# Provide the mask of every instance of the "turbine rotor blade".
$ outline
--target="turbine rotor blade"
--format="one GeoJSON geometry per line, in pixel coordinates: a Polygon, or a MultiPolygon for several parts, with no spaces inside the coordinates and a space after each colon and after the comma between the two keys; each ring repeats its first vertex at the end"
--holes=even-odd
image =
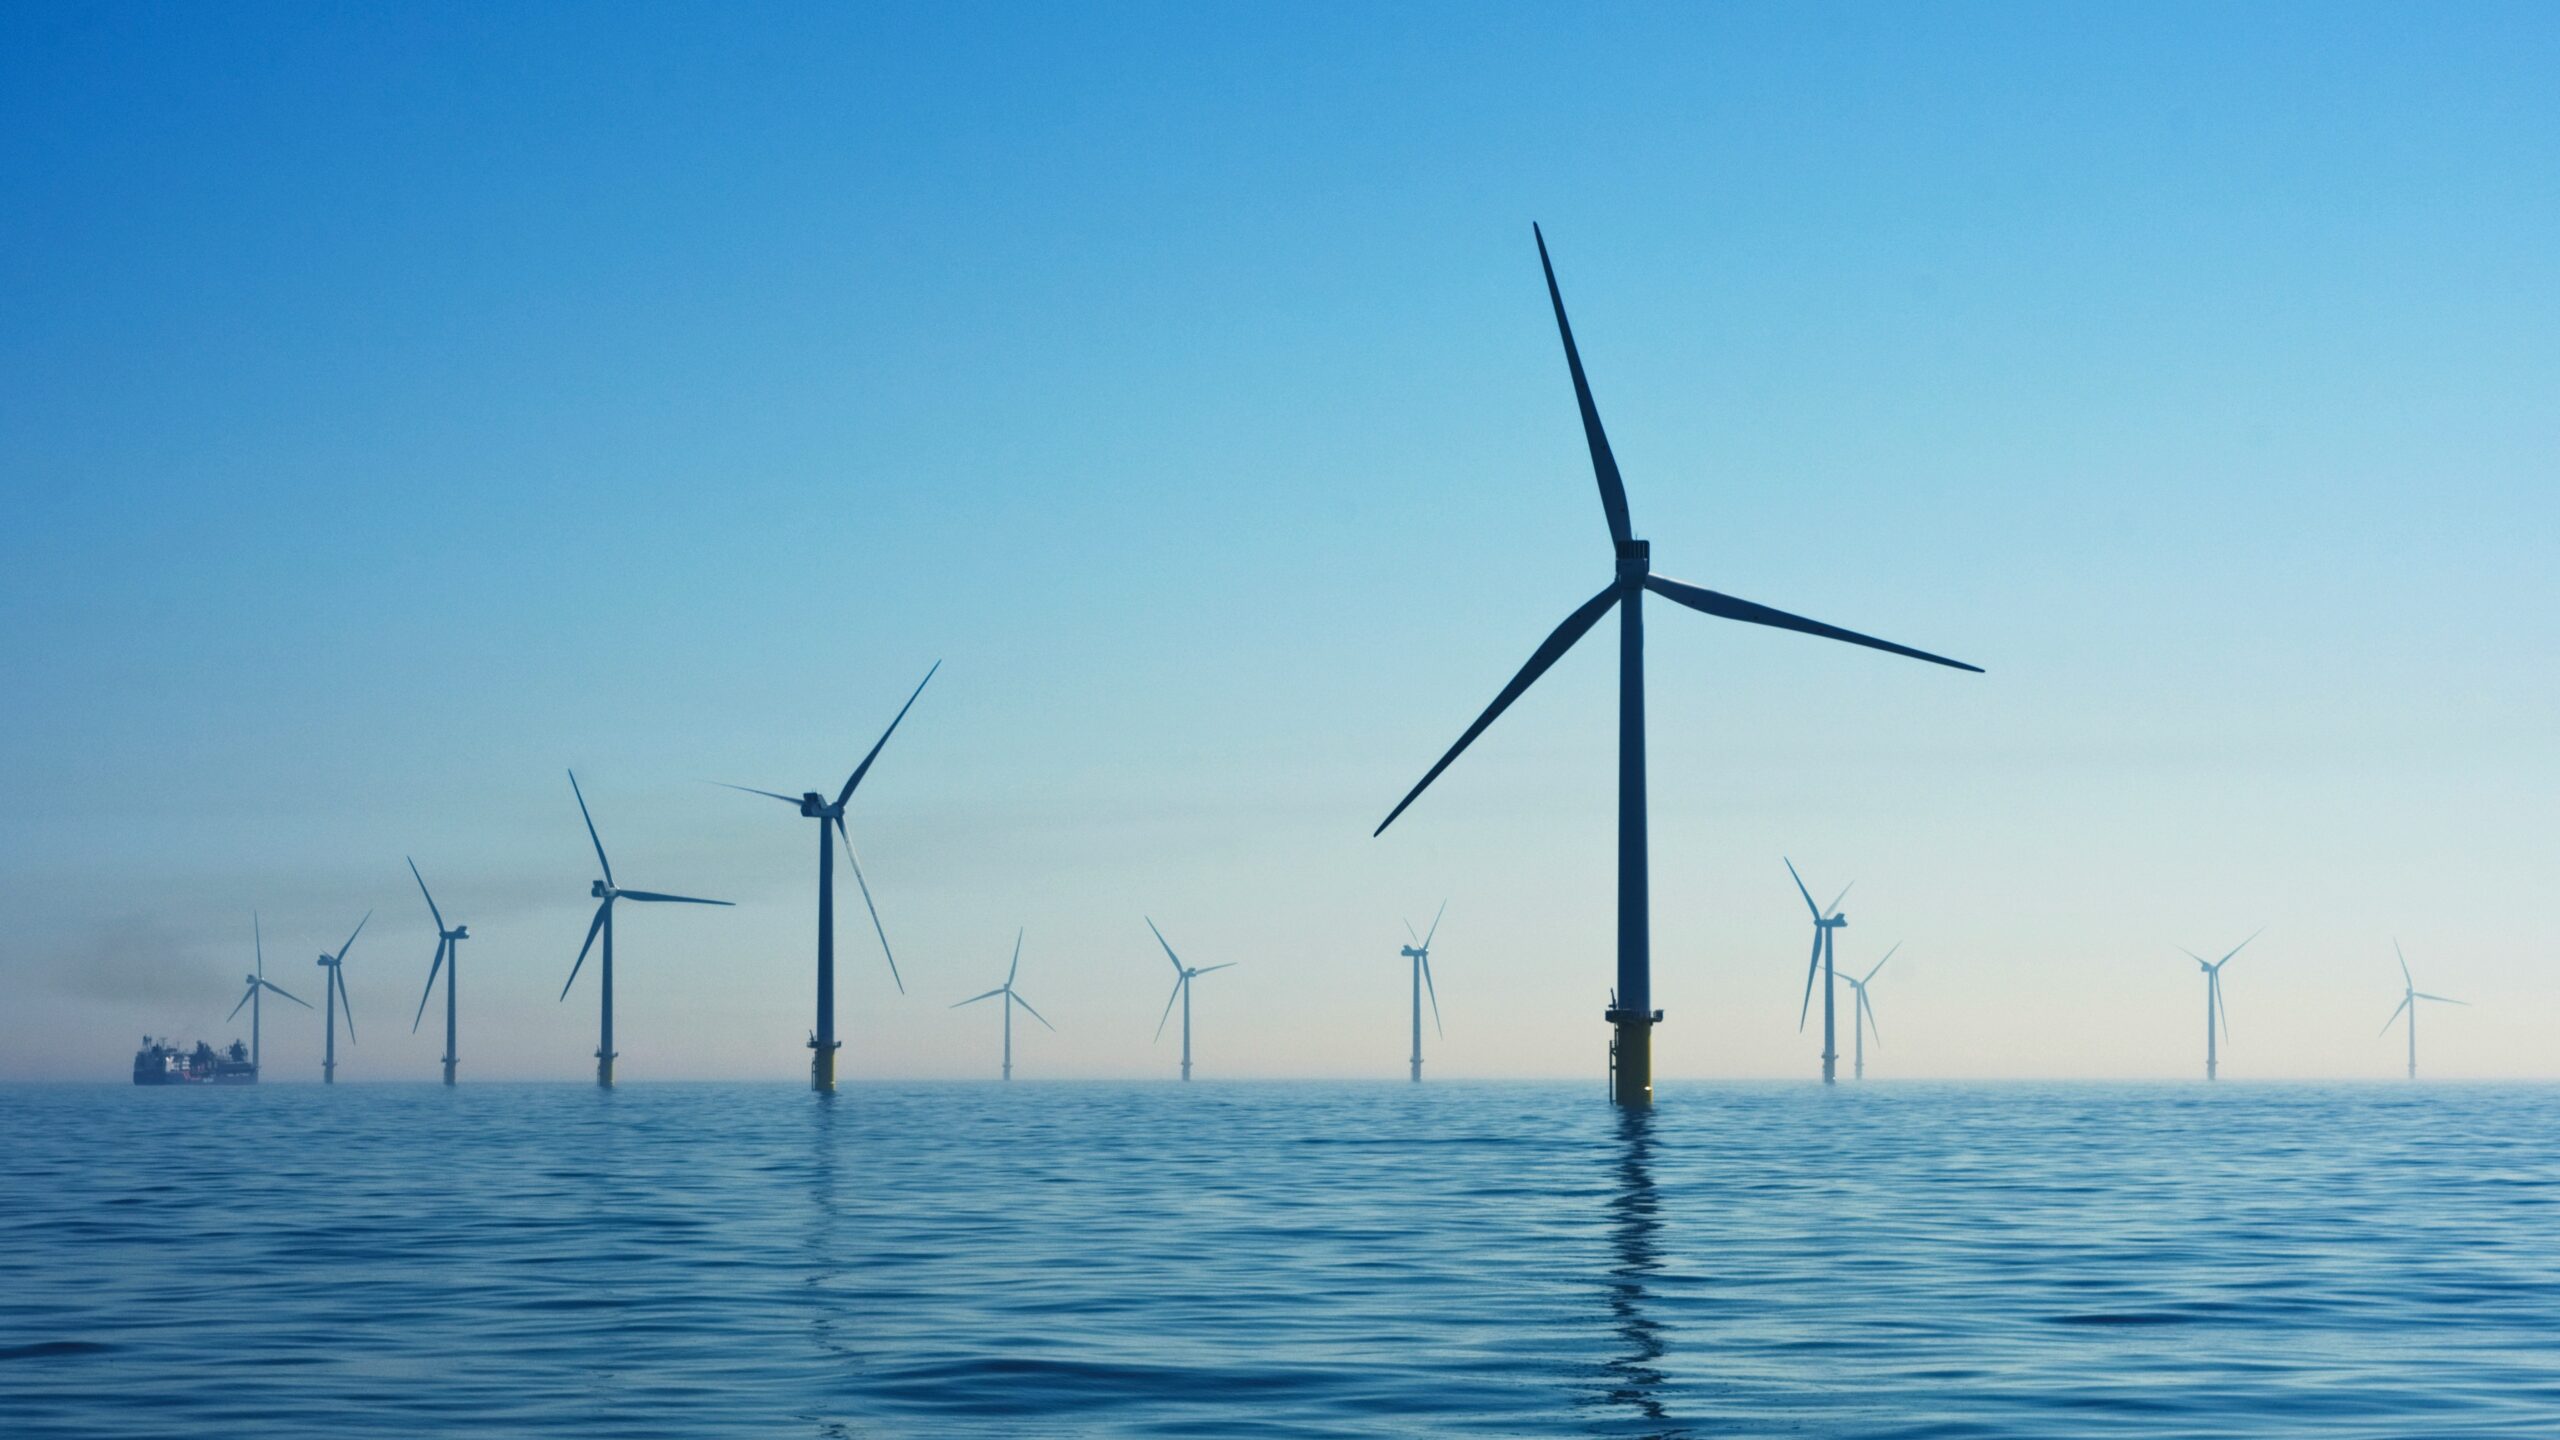
{"type": "Polygon", "coordinates": [[[1427,994],[1430,1000],[1436,1034],[1445,1040],[1445,1034],[1436,1000],[1436,987],[1433,982],[1427,955],[1420,959],[1420,966],[1427,994]]]}
{"type": "Polygon", "coordinates": [[[1854,880],[1848,884],[1843,886],[1843,890],[1836,895],[1834,900],[1828,908],[1828,914],[1835,916],[1839,913],[1840,904],[1854,887],[1854,880]]]}
{"type": "Polygon", "coordinates": [[[1178,975],[1187,973],[1178,957],[1149,917],[1143,917],[1163,948],[1178,975]]]}
{"type": "Polygon", "coordinates": [[[1036,1011],[1027,1000],[1023,999],[1018,993],[1011,993],[1012,1003],[1018,1004],[1047,1028],[1055,1032],[1055,1027],[1036,1011]]]}
{"type": "Polygon", "coordinates": [[[2469,1002],[2423,992],[2416,992],[2416,998],[2444,1003],[2450,1003],[2467,1006],[2469,1002]]]}
{"type": "Polygon", "coordinates": [[[1018,974],[1019,960],[1023,941],[1024,931],[1018,928],[1017,941],[1005,986],[1009,990],[1018,974]]]}
{"type": "Polygon", "coordinates": [[[2214,1011],[2221,1018],[2223,1037],[2227,1043],[2229,1035],[2227,1014],[2227,1002],[2220,987],[2219,966],[2213,971],[2209,984],[2214,1011]]]}
{"type": "Polygon", "coordinates": [[[1862,991],[1866,982],[1871,980],[1898,951],[1901,942],[1897,941],[1859,983],[1862,991]]]}
{"type": "Polygon", "coordinates": [[[583,799],[583,794],[574,775],[574,769],[568,772],[586,827],[603,871],[603,877],[610,888],[614,882],[609,862],[593,824],[591,814],[583,799]]]}
{"type": "Polygon", "coordinates": [[[236,1004],[233,1011],[226,1015],[226,1023],[237,1015],[240,1009],[245,1007],[249,1001],[256,993],[257,988],[254,984],[245,989],[240,1001],[236,1004]]]}
{"type": "Polygon", "coordinates": [[[2412,1007],[2412,997],[2404,995],[2403,999],[2386,1020],[2385,1024],[2378,1033],[2387,1034],[2392,1025],[2397,1022],[2402,1012],[2412,1007]]]}
{"type": "Polygon", "coordinates": [[[685,903],[726,907],[734,906],[734,902],[677,895],[665,893],[633,890],[619,890],[618,897],[642,902],[659,903],[685,903]]]}
{"type": "Polygon", "coordinates": [[[2262,933],[2265,927],[2262,926],[2249,937],[2236,946],[2216,963],[2217,967],[2221,964],[2226,963],[2262,933]]]}
{"type": "Polygon", "coordinates": [[[413,1035],[417,1032],[423,1017],[424,1008],[433,991],[436,979],[441,969],[449,942],[440,938],[416,1015],[413,1019],[413,1035]]]}
{"type": "Polygon", "coordinates": [[[1193,976],[1203,975],[1228,968],[1233,968],[1241,962],[1227,962],[1203,968],[1191,972],[1193,976]]]}
{"type": "Polygon", "coordinates": [[[1420,947],[1427,952],[1431,943],[1432,938],[1436,936],[1436,928],[1445,914],[1447,902],[1445,898],[1442,905],[1438,910],[1430,927],[1423,938],[1420,947]]]}
{"type": "Polygon", "coordinates": [[[1810,992],[1820,964],[1824,935],[1823,929],[1816,927],[1805,985],[1803,1002],[1800,1011],[1799,1029],[1801,1034],[1809,1017],[1810,992]]]}
{"type": "Polygon", "coordinates": [[[1716,617],[1794,631],[1867,647],[1973,673],[1983,673],[1981,667],[1798,616],[1658,575],[1648,575],[1643,582],[1647,588],[1688,607],[1716,617]]]}
{"type": "Polygon", "coordinates": [[[1824,918],[1822,912],[1813,900],[1800,875],[1793,866],[1790,858],[1782,856],[1782,860],[1798,887],[1814,919],[1818,922],[1824,918]]]}
{"type": "Polygon", "coordinates": [[[1489,706],[1407,794],[1373,832],[1373,837],[1382,833],[1485,729],[1590,629],[1621,597],[1615,582],[1571,613],[1547,638],[1489,706]]]}
{"type": "Polygon", "coordinates": [[[1167,1005],[1160,1019],[1158,1029],[1153,1040],[1160,1042],[1162,1034],[1174,1004],[1180,997],[1184,986],[1189,980],[1186,972],[1176,983],[1169,997],[1167,1005]]]}
{"type": "Polygon", "coordinates": [[[883,946],[884,958],[892,972],[893,980],[900,994],[904,994],[903,981],[895,964],[894,956],[859,863],[858,853],[843,820],[840,809],[832,818],[843,844],[845,855],[875,926],[875,933],[883,946]]]}
{"type": "Polygon", "coordinates": [[[404,857],[407,861],[426,901],[430,906],[430,910],[440,934],[447,928],[441,918],[440,910],[436,906],[412,858],[404,857]]]}
{"type": "Polygon", "coordinates": [[[341,1011],[346,1021],[349,1032],[349,1039],[352,1044],[356,1037],[356,1028],[353,1023],[351,999],[343,982],[343,965],[334,965],[330,967],[331,975],[331,982],[337,990],[341,1011]]]}
{"type": "Polygon", "coordinates": [[[307,1009],[314,1007],[272,982],[266,982],[261,979],[259,983],[263,988],[277,994],[283,998],[307,1009]]]}
{"type": "Polygon", "coordinates": [[[1541,231],[1532,224],[1541,264],[1566,356],[1607,521],[1614,544],[1623,545],[1633,537],[1622,480],[1600,420],[1570,327],[1541,231]]]}
{"type": "Polygon", "coordinates": [[[1416,947],[1422,946],[1422,939],[1420,933],[1410,924],[1410,920],[1407,918],[1402,920],[1408,931],[1408,936],[1416,947]]]}
{"type": "Polygon", "coordinates": [[[1858,993],[1858,1003],[1872,1038],[1880,1046],[1880,1026],[1876,1022],[1871,1003],[1862,987],[1858,993]]]}
{"type": "Polygon", "coordinates": [[[357,937],[368,922],[370,917],[370,911],[368,910],[346,942],[335,955],[335,959],[342,962],[357,937]]]}
{"type": "Polygon", "coordinates": [[[608,896],[599,906],[591,923],[589,931],[561,993],[560,999],[564,1000],[606,919],[607,913],[614,897],[608,896]]]}
{"type": "Polygon", "coordinates": [[[839,809],[847,802],[874,761],[925,686],[938,670],[941,661],[937,660],[900,710],[888,728],[848,778],[836,801],[836,805],[839,809]]]}
{"type": "Polygon", "coordinates": [[[994,989],[955,1003],[947,1008],[958,1008],[1007,993],[1003,987],[994,989]]]}
{"type": "Polygon", "coordinates": [[[800,797],[789,796],[767,790],[721,782],[713,781],[704,783],[710,783],[720,788],[726,788],[741,792],[775,799],[796,807],[802,803],[800,797]]]}
{"type": "Polygon", "coordinates": [[[263,977],[263,959],[262,926],[257,912],[253,911],[253,943],[255,947],[258,975],[263,977]]]}
{"type": "Polygon", "coordinates": [[[2405,954],[2401,949],[2400,945],[2395,936],[2394,943],[2395,953],[2404,976],[2404,982],[2409,988],[2414,989],[2414,980],[2406,963],[2405,954]]]}

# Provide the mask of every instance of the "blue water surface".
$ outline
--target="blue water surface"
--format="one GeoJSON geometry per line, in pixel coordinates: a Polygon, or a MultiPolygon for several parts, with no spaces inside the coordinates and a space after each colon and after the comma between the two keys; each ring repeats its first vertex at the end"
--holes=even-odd
{"type": "Polygon", "coordinates": [[[1432,1084],[861,1084],[828,1101],[783,1085],[552,1086],[0,1087],[0,1432],[13,1437],[170,1435],[989,1436],[2560,1436],[2560,1089],[2480,1086],[1668,1085],[1650,1118],[1613,1113],[1598,1085],[1432,1084]]]}

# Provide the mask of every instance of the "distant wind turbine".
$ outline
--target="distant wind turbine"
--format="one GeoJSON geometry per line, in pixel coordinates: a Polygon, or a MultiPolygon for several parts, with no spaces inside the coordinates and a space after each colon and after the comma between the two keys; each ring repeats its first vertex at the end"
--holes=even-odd
{"type": "Polygon", "coordinates": [[[1018,972],[1023,932],[1018,930],[1016,945],[1006,981],[997,988],[954,1004],[950,1008],[960,1008],[988,998],[1002,996],[1005,1000],[1003,1026],[1002,1079],[1009,1082],[1012,1077],[1011,1010],[1017,1003],[1035,1019],[1054,1032],[1054,1027],[1013,989],[1018,972]]]}
{"type": "Polygon", "coordinates": [[[1835,967],[1835,932],[1849,923],[1838,905],[1855,883],[1845,886],[1829,907],[1817,906],[1789,858],[1782,857],[1811,913],[1815,929],[1799,1025],[1800,1033],[1805,1026],[1816,971],[1822,976],[1825,1001],[1825,1028],[1823,1033],[1822,1076],[1824,1083],[1836,1082],[1835,992],[1833,983],[1835,967]]]}
{"type": "Polygon", "coordinates": [[[819,848],[816,1021],[808,1045],[812,1053],[811,1078],[813,1091],[830,1094],[835,1088],[835,1053],[841,1044],[835,1038],[833,924],[833,840],[840,837],[900,994],[905,992],[843,816],[850,798],[914,701],[939,668],[937,661],[883,734],[850,775],[831,804],[816,790],[794,797],[775,792],[719,782],[725,788],[773,798],[798,807],[802,817],[818,820],[819,848]]]}
{"type": "Polygon", "coordinates": [[[1228,962],[1208,967],[1192,968],[1184,965],[1149,917],[1146,922],[1177,972],[1177,981],[1156,1033],[1156,1040],[1160,1039],[1175,1002],[1180,1001],[1183,1016],[1181,1079],[1187,1083],[1192,1077],[1191,982],[1199,976],[1234,966],[1237,962],[1228,962]]]}
{"type": "Polygon", "coordinates": [[[2415,1080],[2417,1072],[2415,1029],[2416,1001],[2424,1000],[2468,1006],[2468,1002],[2417,991],[2399,943],[2395,938],[2394,946],[2404,977],[2404,998],[2380,1032],[2385,1035],[2393,1024],[2399,1021],[2403,1011],[2407,1012],[2408,1048],[2408,1078],[2415,1080]]]}
{"type": "Polygon", "coordinates": [[[262,1078],[261,991],[272,991],[283,998],[306,1008],[314,1008],[280,987],[263,980],[263,957],[262,930],[257,915],[253,911],[253,943],[255,947],[256,970],[245,977],[246,989],[241,1001],[226,1018],[226,1022],[237,1015],[242,1004],[249,1006],[253,1017],[252,1038],[252,1069],[262,1078]]]}
{"type": "Polygon", "coordinates": [[[1382,833],[1458,755],[1614,606],[1620,613],[1617,983],[1605,1018],[1615,1029],[1612,1062],[1613,1099],[1621,1106],[1639,1108],[1651,1105],[1651,1027],[1661,1019],[1650,998],[1642,599],[1647,591],[1712,616],[1806,633],[1977,673],[1979,668],[1657,575],[1651,571],[1649,543],[1632,533],[1625,489],[1595,406],[1540,232],[1533,227],[1613,546],[1617,571],[1609,584],[1565,618],[1457,741],[1396,806],[1375,833],[1382,833]]]}
{"type": "Polygon", "coordinates": [[[600,1041],[596,1054],[598,1087],[611,1088],[614,1082],[613,1013],[613,906],[617,900],[658,903],[683,903],[728,906],[730,902],[618,888],[572,770],[569,777],[603,874],[591,887],[591,896],[601,901],[560,997],[564,1001],[587,954],[602,933],[600,985],[601,997],[600,1041]]]}
{"type": "Polygon", "coordinates": [[[1880,1030],[1875,1023],[1867,989],[1868,984],[1899,949],[1899,941],[1862,977],[1839,977],[1853,989],[1854,1078],[1862,1080],[1864,1067],[1863,1046],[1867,1031],[1875,1030],[1880,1044],[1880,1030]]]}
{"type": "Polygon", "coordinates": [[[422,1021],[424,1007],[434,990],[439,971],[443,971],[447,1000],[445,1015],[445,1051],[442,1058],[443,1082],[448,1087],[455,1085],[458,1059],[456,990],[458,982],[458,942],[470,937],[466,925],[447,928],[411,857],[408,862],[439,932],[439,940],[417,1014],[413,1019],[413,1035],[422,1021]]]}
{"type": "MultiPolygon", "coordinates": [[[[1418,937],[1414,944],[1400,948],[1400,955],[1412,960],[1412,1048],[1410,1060],[1410,1080],[1418,1083],[1422,1077],[1422,1035],[1420,1023],[1424,993],[1429,992],[1435,1032],[1445,1038],[1436,1004],[1436,987],[1432,982],[1429,967],[1430,946],[1446,907],[1445,899],[1429,930],[1418,937]]],[[[1414,932],[1408,919],[1406,924],[1410,937],[1414,932]]]]}
{"type": "Polygon", "coordinates": [[[371,916],[368,910],[348,939],[335,954],[321,954],[315,963],[326,971],[323,996],[327,1006],[324,1047],[324,1084],[334,1084],[335,1054],[335,1030],[341,1007],[345,1012],[350,1044],[355,1040],[351,1002],[343,985],[342,961],[371,916]]]}
{"type": "Polygon", "coordinates": [[[2222,1037],[2227,1038],[2227,1012],[2220,987],[2220,976],[2223,966],[2263,932],[2263,926],[2219,960],[2208,961],[2191,950],[2179,947],[2200,965],[2208,981],[2206,1078],[2210,1081],[2218,1078],[2217,1020],[2220,1024],[2222,1037]]]}

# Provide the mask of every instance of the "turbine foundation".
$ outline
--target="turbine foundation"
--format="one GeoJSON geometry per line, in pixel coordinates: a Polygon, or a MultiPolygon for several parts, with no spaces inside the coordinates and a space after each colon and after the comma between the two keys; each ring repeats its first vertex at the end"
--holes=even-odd
{"type": "Polygon", "coordinates": [[[812,1090],[817,1093],[832,1093],[835,1089],[835,1052],[841,1048],[841,1042],[830,1041],[823,1044],[814,1037],[808,1043],[812,1056],[812,1090]]]}
{"type": "Polygon", "coordinates": [[[1663,1019],[1663,1010],[1647,1011],[1605,1010],[1604,1017],[1614,1028],[1611,1055],[1611,1096],[1613,1103],[1624,1109],[1649,1109],[1653,1102],[1650,1030],[1663,1019]]]}

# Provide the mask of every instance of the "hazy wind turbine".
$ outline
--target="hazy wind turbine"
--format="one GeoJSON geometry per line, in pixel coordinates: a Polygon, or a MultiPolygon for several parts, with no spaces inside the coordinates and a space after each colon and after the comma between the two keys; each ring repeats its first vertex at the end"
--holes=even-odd
{"type": "Polygon", "coordinates": [[[253,1018],[252,1039],[252,1068],[262,1077],[261,1007],[260,1002],[261,991],[271,991],[305,1008],[313,1008],[280,987],[263,980],[263,958],[262,931],[257,915],[253,911],[253,939],[256,957],[256,970],[246,976],[246,989],[241,1001],[225,1019],[235,1018],[242,1005],[250,1006],[253,1018]]]}
{"type": "Polygon", "coordinates": [[[1862,977],[1839,977],[1853,989],[1853,1050],[1855,1059],[1854,1078],[1863,1080],[1863,1045],[1867,1029],[1876,1029],[1880,1044],[1880,1030],[1876,1027],[1866,986],[1899,949],[1899,941],[1862,977]]]}
{"type": "Polygon", "coordinates": [[[1632,533],[1625,490],[1590,392],[1541,234],[1533,227],[1612,542],[1617,570],[1609,584],[1565,618],[1474,722],[1372,833],[1381,833],[1459,754],[1614,606],[1620,611],[1617,982],[1606,1018],[1616,1029],[1612,1054],[1613,1098],[1621,1106],[1640,1107],[1651,1104],[1650,1028],[1662,1018],[1650,1001],[1649,922],[1641,601],[1646,590],[1709,615],[1838,640],[1978,673],[1977,667],[1832,626],[1653,574],[1648,543],[1632,533]]]}
{"type": "Polygon", "coordinates": [[[2191,950],[2179,947],[2199,964],[2208,981],[2206,1078],[2210,1081],[2218,1078],[2218,1057],[2216,1025],[2218,1019],[2223,1037],[2227,1038],[2227,1012],[2220,988],[2220,974],[2223,967],[2263,931],[2263,926],[2217,961],[2208,961],[2191,950]]]}
{"type": "Polygon", "coordinates": [[[424,1007],[434,990],[439,970],[443,971],[447,998],[445,1017],[445,1052],[442,1059],[443,1083],[449,1087],[455,1084],[458,1058],[456,989],[458,981],[458,942],[470,937],[466,926],[447,927],[412,859],[408,863],[427,903],[439,932],[439,940],[417,1014],[413,1019],[413,1035],[422,1020],[424,1007]]]}
{"type": "Polygon", "coordinates": [[[835,1053],[841,1044],[835,1038],[833,942],[833,840],[840,836],[900,994],[904,987],[843,818],[848,801],[909,708],[938,669],[938,660],[883,734],[850,775],[831,804],[816,790],[794,797],[770,791],[718,782],[725,788],[772,798],[797,806],[802,817],[818,820],[819,848],[816,1020],[810,1039],[812,1089],[829,1094],[835,1089],[835,1053]]]}
{"type": "Polygon", "coordinates": [[[2414,1080],[2416,1075],[2415,1019],[2417,1001],[2424,1000],[2468,1006],[2468,1002],[2414,990],[2414,983],[2399,943],[2395,937],[2394,946],[2404,977],[2404,998],[2380,1032],[2385,1035],[2394,1023],[2398,1022],[2403,1011],[2407,1011],[2408,1045],[2408,1078],[2414,1080]]]}
{"type": "Polygon", "coordinates": [[[1811,913],[1815,930],[1799,1024],[1800,1034],[1805,1025],[1816,971],[1821,972],[1825,1002],[1825,1024],[1821,1076],[1826,1084],[1836,1082],[1835,998],[1834,979],[1835,931],[1849,923],[1837,907],[1854,883],[1842,889],[1829,907],[1817,906],[1789,858],[1782,857],[1811,913]]]}
{"type": "Polygon", "coordinates": [[[1155,1037],[1159,1041],[1176,999],[1180,1001],[1183,1015],[1181,1079],[1188,1083],[1193,1068],[1192,1049],[1190,987],[1196,977],[1234,966],[1237,962],[1228,962],[1209,967],[1191,968],[1184,965],[1149,917],[1147,923],[1177,971],[1177,980],[1155,1037]]]}
{"type": "Polygon", "coordinates": [[[1002,1079],[1009,1082],[1012,1073],[1011,1010],[1016,1003],[1054,1033],[1054,1027],[1014,990],[1013,983],[1018,971],[1023,934],[1019,929],[1016,945],[1006,981],[997,988],[954,1004],[951,1008],[959,1008],[991,997],[1002,996],[1004,1000],[1002,1079]]]}
{"type": "Polygon", "coordinates": [[[609,1088],[613,1085],[613,1063],[617,1057],[613,1047],[613,906],[618,899],[656,903],[686,903],[728,906],[730,902],[618,888],[572,770],[569,777],[603,873],[591,886],[591,896],[601,901],[560,998],[564,1000],[600,931],[603,939],[600,978],[601,1000],[600,1040],[596,1054],[598,1087],[609,1088]]]}
{"type": "Polygon", "coordinates": [[[355,1039],[351,1002],[344,988],[342,974],[342,960],[371,916],[369,910],[336,954],[321,954],[315,963],[325,970],[324,991],[327,1013],[324,1034],[324,1084],[334,1084],[336,1023],[340,1009],[344,1007],[350,1043],[355,1039]]]}
{"type": "MultiPolygon", "coordinates": [[[[1436,987],[1432,983],[1428,964],[1431,942],[1446,906],[1445,899],[1429,930],[1417,938],[1414,944],[1400,948],[1400,955],[1412,960],[1412,1048],[1410,1060],[1410,1080],[1418,1083],[1421,1078],[1422,1060],[1420,1021],[1424,994],[1428,989],[1436,1033],[1445,1038],[1436,1004],[1436,987]]],[[[1406,924],[1410,937],[1414,932],[1408,919],[1406,924]]]]}

